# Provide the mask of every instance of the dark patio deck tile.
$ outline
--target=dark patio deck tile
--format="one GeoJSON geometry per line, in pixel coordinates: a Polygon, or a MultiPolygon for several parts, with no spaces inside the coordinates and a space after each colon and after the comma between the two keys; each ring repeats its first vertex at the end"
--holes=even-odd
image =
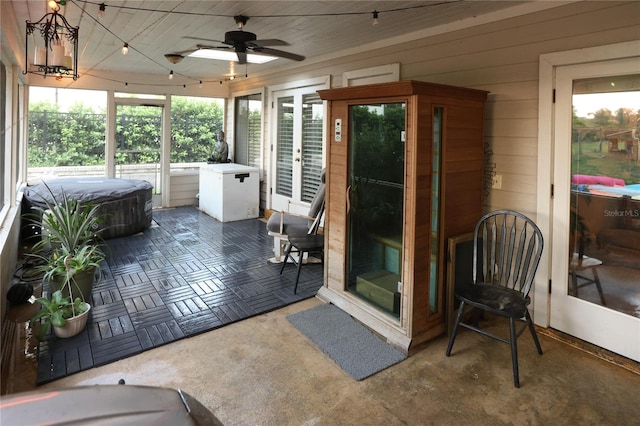
{"type": "Polygon", "coordinates": [[[130,312],[131,321],[136,329],[143,328],[153,325],[173,320],[173,317],[169,309],[165,306],[159,306],[148,309],[141,310],[137,310],[137,307],[127,304],[127,307],[130,312]]]}
{"type": "Polygon", "coordinates": [[[144,273],[138,263],[137,268],[131,268],[131,270],[121,271],[116,272],[114,269],[114,280],[118,289],[122,288],[134,286],[138,285],[138,284],[150,281],[148,277],[144,273]]]}
{"type": "Polygon", "coordinates": [[[212,312],[218,317],[223,324],[227,324],[241,320],[258,314],[249,304],[244,301],[236,299],[228,303],[221,304],[212,308],[212,312]]]}
{"type": "Polygon", "coordinates": [[[200,298],[211,308],[217,307],[226,304],[232,303],[238,300],[238,295],[231,290],[225,288],[205,295],[201,295],[200,298]]]}
{"type": "Polygon", "coordinates": [[[176,319],[176,321],[185,334],[192,335],[213,329],[222,326],[223,322],[210,310],[206,310],[198,313],[189,314],[176,319]]]}
{"type": "Polygon", "coordinates": [[[143,348],[135,332],[130,332],[121,335],[103,339],[92,344],[94,365],[97,366],[103,365],[142,352],[143,348]]]}
{"type": "Polygon", "coordinates": [[[183,285],[185,286],[171,288],[161,292],[162,296],[162,300],[168,305],[179,301],[193,298],[198,296],[193,288],[189,285],[183,285]]]}
{"type": "Polygon", "coordinates": [[[139,328],[137,334],[142,346],[146,349],[166,344],[177,340],[184,337],[184,333],[174,320],[168,321],[139,328]]]}
{"type": "Polygon", "coordinates": [[[123,300],[129,299],[137,297],[156,292],[155,288],[150,281],[137,281],[128,285],[118,285],[118,290],[123,300]]]}
{"type": "Polygon", "coordinates": [[[194,283],[189,285],[199,296],[203,296],[225,288],[221,281],[218,279],[214,279],[210,280],[207,280],[194,283]]]}
{"type": "Polygon", "coordinates": [[[102,280],[95,285],[92,295],[92,309],[86,329],[79,335],[69,339],[57,339],[52,335],[39,345],[38,383],[44,383],[85,369],[115,361],[161,345],[213,329],[311,297],[322,284],[323,266],[303,266],[297,295],[293,294],[296,269],[290,265],[280,274],[280,265],[267,264],[267,259],[273,256],[273,239],[267,235],[264,222],[255,220],[221,223],[194,208],[178,208],[155,211],[153,225],[142,233],[107,241],[107,258],[102,267],[102,280]]]}

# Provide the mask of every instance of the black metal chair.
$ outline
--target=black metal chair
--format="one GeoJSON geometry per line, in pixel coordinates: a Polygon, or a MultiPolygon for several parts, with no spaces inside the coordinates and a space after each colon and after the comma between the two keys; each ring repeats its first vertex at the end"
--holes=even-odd
{"type": "Polygon", "coordinates": [[[274,252],[278,261],[283,253],[289,246],[289,239],[293,236],[303,236],[309,234],[316,234],[321,224],[324,215],[325,199],[325,169],[322,169],[320,179],[320,184],[310,205],[308,215],[304,215],[296,214],[284,211],[275,211],[269,218],[266,226],[269,235],[274,237],[274,252]]]}
{"type": "Polygon", "coordinates": [[[310,234],[299,236],[289,236],[289,243],[284,260],[280,272],[282,274],[289,258],[297,265],[297,272],[294,290],[294,294],[296,294],[302,265],[304,262],[304,254],[319,254],[322,262],[324,259],[324,235],[310,234]],[[292,251],[298,253],[297,259],[293,256],[291,256],[292,251]]]}
{"type": "Polygon", "coordinates": [[[532,319],[527,308],[530,303],[529,293],[531,289],[543,249],[543,238],[540,230],[534,222],[521,213],[509,210],[499,210],[485,214],[475,226],[472,274],[473,282],[455,294],[461,302],[445,355],[450,356],[459,326],[467,328],[510,345],[512,358],[514,385],[519,388],[519,376],[517,352],[517,339],[527,327],[533,338],[538,353],[543,354],[532,319]],[[473,310],[480,312],[489,312],[509,319],[509,339],[501,337],[479,328],[470,322],[463,322],[473,310]],[[516,321],[524,321],[524,325],[516,331],[516,321]]]}

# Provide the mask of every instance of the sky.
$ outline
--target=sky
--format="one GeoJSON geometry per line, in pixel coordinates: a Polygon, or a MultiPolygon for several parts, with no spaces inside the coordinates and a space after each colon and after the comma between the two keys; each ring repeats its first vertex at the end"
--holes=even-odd
{"type": "Polygon", "coordinates": [[[106,108],[107,100],[107,91],[71,89],[60,89],[49,87],[44,87],[30,86],[29,91],[29,98],[30,102],[35,102],[48,101],[52,103],[59,103],[61,112],[67,112],[70,107],[75,103],[77,99],[81,99],[83,104],[91,106],[96,110],[100,108],[106,108]],[[68,95],[73,92],[73,96],[68,95]]]}
{"type": "MultiPolygon", "coordinates": [[[[58,103],[61,112],[67,112],[71,106],[79,100],[85,105],[92,106],[95,111],[101,109],[106,109],[107,101],[107,91],[72,89],[62,89],[47,87],[29,86],[29,98],[30,102],[35,102],[48,101],[52,103],[58,103]]],[[[215,102],[220,102],[224,107],[224,100],[216,98],[197,98],[201,100],[206,99],[210,99],[215,102]]]]}
{"type": "Polygon", "coordinates": [[[588,117],[588,113],[593,113],[600,109],[605,108],[613,112],[621,108],[628,108],[636,111],[640,110],[640,91],[632,92],[606,93],[587,94],[573,95],[573,106],[576,110],[579,117],[588,117]]]}

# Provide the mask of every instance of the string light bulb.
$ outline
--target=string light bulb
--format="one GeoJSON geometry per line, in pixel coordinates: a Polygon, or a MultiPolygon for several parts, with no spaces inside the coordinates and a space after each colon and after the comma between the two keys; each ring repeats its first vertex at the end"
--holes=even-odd
{"type": "Polygon", "coordinates": [[[125,42],[121,50],[123,55],[127,55],[129,51],[129,47],[128,43],[125,42]]]}
{"type": "Polygon", "coordinates": [[[58,8],[58,2],[55,0],[49,0],[47,3],[47,4],[50,9],[54,9],[54,10],[58,8]]]}
{"type": "Polygon", "coordinates": [[[373,18],[372,25],[374,26],[378,24],[378,22],[379,12],[376,10],[374,10],[373,14],[372,12],[373,18]]]}
{"type": "Polygon", "coordinates": [[[105,16],[106,7],[105,3],[101,3],[99,6],[98,17],[101,18],[105,16]]]}
{"type": "Polygon", "coordinates": [[[200,79],[199,84],[198,88],[199,87],[200,90],[202,87],[202,82],[200,79]]]}
{"type": "Polygon", "coordinates": [[[174,75],[174,73],[172,69],[169,74],[169,80],[172,80],[174,75]]]}

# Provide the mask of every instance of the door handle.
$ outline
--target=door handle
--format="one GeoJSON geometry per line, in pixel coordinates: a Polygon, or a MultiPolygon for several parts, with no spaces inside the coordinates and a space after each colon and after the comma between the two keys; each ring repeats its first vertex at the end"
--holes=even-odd
{"type": "Polygon", "coordinates": [[[350,193],[351,185],[349,185],[346,190],[346,204],[347,208],[346,209],[346,213],[348,214],[350,210],[350,193]]]}

